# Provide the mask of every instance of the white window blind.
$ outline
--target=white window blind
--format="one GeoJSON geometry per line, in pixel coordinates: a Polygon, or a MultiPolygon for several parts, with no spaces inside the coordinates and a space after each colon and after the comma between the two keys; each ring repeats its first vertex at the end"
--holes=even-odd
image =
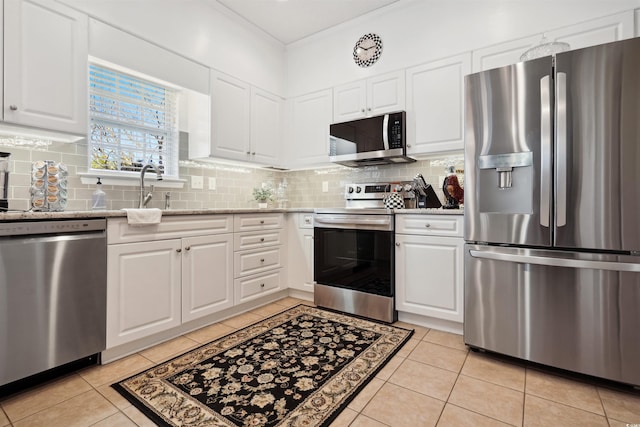
{"type": "Polygon", "coordinates": [[[89,65],[89,87],[90,131],[89,141],[90,157],[90,168],[94,170],[105,170],[139,172],[145,164],[152,163],[160,168],[164,175],[178,177],[178,165],[177,90],[94,64],[89,65]]]}

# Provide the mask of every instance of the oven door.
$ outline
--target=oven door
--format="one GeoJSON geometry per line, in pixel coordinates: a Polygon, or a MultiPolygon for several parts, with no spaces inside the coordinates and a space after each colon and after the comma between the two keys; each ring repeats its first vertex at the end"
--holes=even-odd
{"type": "Polygon", "coordinates": [[[314,280],[319,284],[388,297],[394,297],[394,244],[393,215],[369,215],[337,214],[335,215],[316,215],[314,223],[314,280]]]}

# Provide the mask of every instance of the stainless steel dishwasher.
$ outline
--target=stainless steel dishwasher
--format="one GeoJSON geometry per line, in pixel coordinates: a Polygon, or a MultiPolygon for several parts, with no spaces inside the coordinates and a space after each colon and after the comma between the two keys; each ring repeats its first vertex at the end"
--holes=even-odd
{"type": "Polygon", "coordinates": [[[91,356],[97,359],[106,346],[106,220],[102,219],[84,220],[0,222],[0,386],[12,383],[59,366],[91,356]]]}

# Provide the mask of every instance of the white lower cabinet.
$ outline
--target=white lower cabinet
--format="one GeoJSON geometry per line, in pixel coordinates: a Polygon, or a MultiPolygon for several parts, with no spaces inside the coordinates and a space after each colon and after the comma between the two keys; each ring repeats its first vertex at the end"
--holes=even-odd
{"type": "Polygon", "coordinates": [[[282,246],[285,236],[282,226],[284,222],[284,214],[266,213],[264,214],[243,214],[235,216],[234,225],[234,274],[235,304],[247,302],[278,291],[282,288],[283,280],[282,276],[285,251],[282,246]]]}
{"type": "Polygon", "coordinates": [[[234,303],[233,294],[233,240],[231,234],[187,238],[182,240],[182,322],[190,321],[221,310],[232,307],[234,303]]]}
{"type": "Polygon", "coordinates": [[[314,278],[313,265],[314,243],[313,213],[291,213],[288,218],[288,240],[287,244],[288,258],[288,286],[291,288],[312,293],[314,290],[314,278]]]}
{"type": "Polygon", "coordinates": [[[166,330],[181,324],[181,278],[182,272],[181,239],[109,245],[107,253],[108,262],[107,337],[107,349],[145,337],[152,334],[166,330]]]}
{"type": "Polygon", "coordinates": [[[396,309],[400,312],[411,313],[456,322],[463,322],[463,264],[464,242],[462,235],[462,216],[426,215],[403,215],[396,215],[396,309]],[[452,230],[459,230],[459,236],[453,237],[458,233],[452,230]]]}
{"type": "Polygon", "coordinates": [[[107,349],[141,339],[230,307],[234,306],[233,275],[233,216],[216,215],[203,217],[167,217],[158,225],[143,227],[130,227],[123,218],[110,219],[108,223],[107,278],[107,349]]]}

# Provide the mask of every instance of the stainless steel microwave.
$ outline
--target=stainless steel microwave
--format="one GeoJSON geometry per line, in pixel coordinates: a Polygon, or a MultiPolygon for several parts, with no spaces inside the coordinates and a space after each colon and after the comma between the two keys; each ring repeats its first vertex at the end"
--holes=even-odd
{"type": "Polygon", "coordinates": [[[414,162],[416,160],[406,156],[406,113],[403,111],[346,122],[330,124],[330,161],[347,166],[353,167],[414,162]]]}

